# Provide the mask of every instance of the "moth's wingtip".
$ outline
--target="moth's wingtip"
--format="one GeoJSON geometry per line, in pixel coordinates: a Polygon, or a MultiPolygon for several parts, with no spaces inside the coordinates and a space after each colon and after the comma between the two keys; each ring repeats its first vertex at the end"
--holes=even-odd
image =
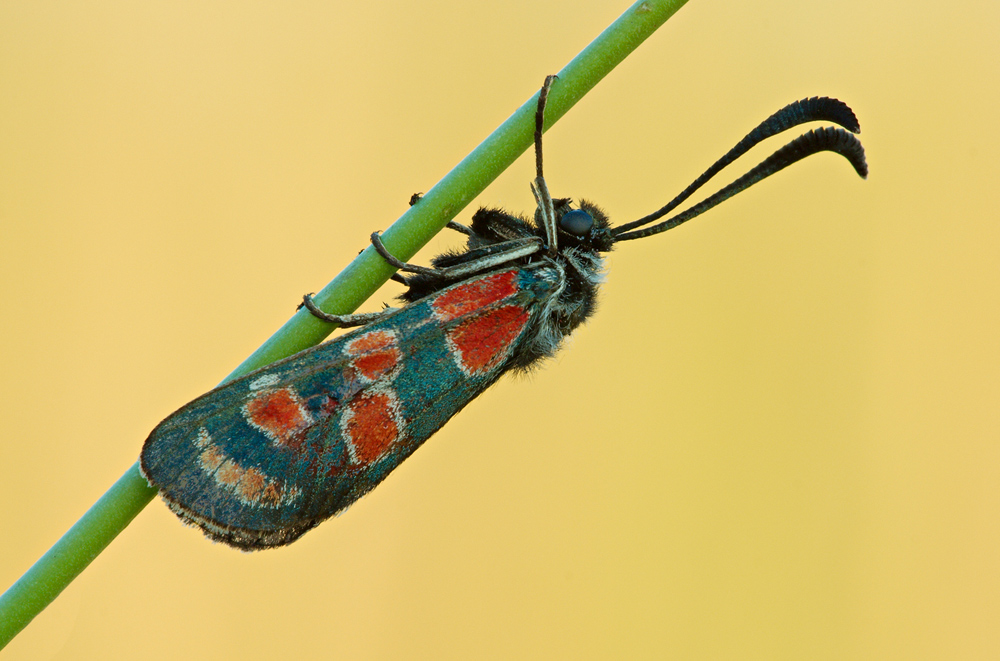
{"type": "Polygon", "coordinates": [[[161,496],[171,510],[185,525],[197,528],[210,540],[244,552],[254,552],[288,545],[316,526],[320,522],[313,522],[293,527],[274,530],[258,530],[228,526],[200,515],[181,504],[171,499],[161,491],[161,496]]]}

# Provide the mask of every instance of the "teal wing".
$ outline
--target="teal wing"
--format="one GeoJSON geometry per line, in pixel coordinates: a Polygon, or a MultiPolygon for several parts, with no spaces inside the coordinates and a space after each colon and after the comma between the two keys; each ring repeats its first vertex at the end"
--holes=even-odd
{"type": "Polygon", "coordinates": [[[142,472],[183,520],[201,527],[208,536],[239,548],[254,549],[287,544],[370,491],[447,420],[502,375],[532,327],[541,300],[552,292],[552,284],[535,270],[511,269],[476,277],[440,291],[374,323],[256,371],[197,398],[160,423],[145,442],[141,457],[142,472]]]}

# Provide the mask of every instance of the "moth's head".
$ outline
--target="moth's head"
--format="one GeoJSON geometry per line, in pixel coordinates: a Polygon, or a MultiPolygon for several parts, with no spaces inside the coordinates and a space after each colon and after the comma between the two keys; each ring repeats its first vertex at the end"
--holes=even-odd
{"type": "MultiPolygon", "coordinates": [[[[589,201],[581,200],[578,207],[573,206],[571,198],[557,198],[552,200],[554,209],[558,234],[558,246],[563,247],[578,247],[603,252],[610,251],[614,243],[610,222],[604,211],[589,201]]],[[[541,226],[540,212],[536,210],[536,225],[541,226]]]]}

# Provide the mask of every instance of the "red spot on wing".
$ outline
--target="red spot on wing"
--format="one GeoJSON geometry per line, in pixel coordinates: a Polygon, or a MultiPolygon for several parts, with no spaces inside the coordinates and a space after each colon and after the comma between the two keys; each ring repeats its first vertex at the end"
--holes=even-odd
{"type": "Polygon", "coordinates": [[[476,374],[493,368],[509,355],[512,344],[523,330],[529,318],[528,312],[523,307],[511,305],[487,311],[464,321],[448,332],[448,340],[449,346],[460,368],[468,374],[476,374]]]}
{"type": "Polygon", "coordinates": [[[360,335],[346,344],[344,350],[346,354],[364,354],[396,345],[396,341],[395,332],[382,330],[365,333],[360,335]]]}
{"type": "Polygon", "coordinates": [[[353,361],[353,365],[360,375],[373,381],[387,372],[397,365],[400,359],[400,353],[397,348],[393,347],[392,348],[372,353],[359,357],[353,361]]]}
{"type": "Polygon", "coordinates": [[[244,416],[250,424],[259,429],[275,442],[284,445],[298,446],[298,434],[314,423],[297,394],[290,388],[282,388],[277,390],[263,392],[247,400],[243,407],[244,416]]]}
{"type": "Polygon", "coordinates": [[[517,290],[517,271],[504,271],[473,280],[454,287],[438,295],[431,304],[436,317],[445,322],[470,313],[515,294],[517,290]]]}
{"type": "Polygon", "coordinates": [[[359,376],[370,381],[375,381],[398,365],[401,357],[395,332],[387,330],[367,332],[360,335],[346,344],[344,348],[344,354],[351,356],[356,356],[350,363],[359,376]]]}
{"type": "Polygon", "coordinates": [[[393,394],[384,392],[368,392],[360,395],[351,402],[342,420],[342,426],[346,440],[350,444],[353,463],[368,465],[380,458],[398,438],[401,424],[398,413],[398,402],[393,394]]]}

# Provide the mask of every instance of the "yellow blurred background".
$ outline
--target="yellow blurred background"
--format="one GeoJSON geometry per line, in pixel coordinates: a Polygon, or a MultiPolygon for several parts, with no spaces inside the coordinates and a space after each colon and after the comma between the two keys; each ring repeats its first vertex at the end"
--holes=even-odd
{"type": "MultiPolygon", "coordinates": [[[[1000,220],[997,109],[1000,105],[1000,7],[987,3],[692,0],[547,134],[546,168],[553,194],[595,199],[620,224],[661,206],[769,113],[793,99],[819,94],[840,97],[858,112],[872,173],[863,183],[838,156],[815,156],[674,232],[621,246],[612,255],[600,311],[560,356],[526,379],[505,379],[461,413],[370,496],[288,548],[246,555],[209,542],[156,501],[4,651],[4,659],[396,658],[1000,659],[1000,310],[1000,220]]],[[[405,209],[410,195],[431,186],[628,6],[628,2],[175,2],[5,2],[0,5],[0,345],[3,436],[0,466],[0,590],[12,584],[135,460],[144,437],[161,418],[216,384],[289,317],[303,292],[318,290],[405,209]]],[[[476,202],[530,211],[532,158],[527,154],[476,202]]],[[[728,181],[781,144],[775,141],[722,178],[728,181]]],[[[461,242],[446,232],[416,260],[461,242]]],[[[400,290],[391,282],[366,307],[375,310],[400,290]]]]}

